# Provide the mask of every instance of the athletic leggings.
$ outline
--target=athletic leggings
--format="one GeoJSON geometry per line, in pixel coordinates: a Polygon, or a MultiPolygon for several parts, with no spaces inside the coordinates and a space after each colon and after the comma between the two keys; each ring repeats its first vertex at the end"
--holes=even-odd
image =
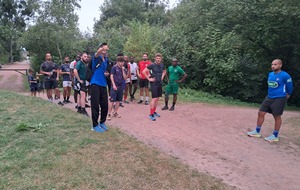
{"type": "Polygon", "coordinates": [[[106,119],[108,112],[108,103],[107,88],[102,86],[95,85],[91,85],[91,110],[93,127],[95,127],[98,125],[99,113],[99,106],[100,104],[101,111],[100,124],[104,123],[106,120],[106,119]]]}

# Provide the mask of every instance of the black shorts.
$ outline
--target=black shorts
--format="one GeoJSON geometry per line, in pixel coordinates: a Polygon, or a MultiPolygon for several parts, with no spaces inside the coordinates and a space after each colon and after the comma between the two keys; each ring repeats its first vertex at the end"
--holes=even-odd
{"type": "Polygon", "coordinates": [[[30,84],[30,92],[34,92],[38,91],[38,85],[36,84],[30,84]]]}
{"type": "Polygon", "coordinates": [[[78,82],[76,84],[74,87],[74,90],[78,92],[79,94],[80,92],[81,91],[86,93],[88,90],[88,86],[87,88],[86,84],[84,80],[83,84],[82,84],[78,82]]]}
{"type": "Polygon", "coordinates": [[[139,84],[140,89],[141,88],[145,88],[143,87],[148,88],[149,84],[149,81],[146,79],[140,79],[139,84]]]}
{"type": "Polygon", "coordinates": [[[122,100],[123,94],[123,90],[122,86],[117,87],[117,90],[114,90],[111,86],[110,97],[111,95],[110,101],[113,102],[118,102],[116,101],[121,102],[122,100]]]}
{"type": "Polygon", "coordinates": [[[138,80],[132,80],[132,84],[137,84],[138,80]]]}
{"type": "Polygon", "coordinates": [[[151,88],[152,98],[155,98],[162,97],[162,85],[155,85],[151,84],[151,88]]]}
{"type": "Polygon", "coordinates": [[[282,115],[286,104],[287,103],[287,99],[286,97],[278,98],[273,98],[266,97],[262,103],[260,108],[259,111],[266,112],[267,112],[275,116],[280,115],[282,115]]]}
{"type": "Polygon", "coordinates": [[[53,79],[54,80],[46,80],[44,81],[45,89],[48,89],[46,90],[50,89],[54,89],[58,87],[58,81],[53,79]]]}

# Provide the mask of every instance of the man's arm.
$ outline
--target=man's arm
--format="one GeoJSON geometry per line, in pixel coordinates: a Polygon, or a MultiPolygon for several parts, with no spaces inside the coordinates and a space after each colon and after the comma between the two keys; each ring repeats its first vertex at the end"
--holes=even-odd
{"type": "Polygon", "coordinates": [[[180,83],[184,81],[187,76],[188,75],[184,72],[183,76],[180,81],[179,79],[177,82],[180,83]]]}
{"type": "Polygon", "coordinates": [[[147,67],[141,72],[144,74],[148,80],[148,81],[153,82],[155,81],[155,78],[150,78],[150,76],[146,74],[149,73],[149,69],[147,67]]]}
{"type": "Polygon", "coordinates": [[[93,57],[97,58],[101,55],[104,50],[107,50],[105,51],[109,50],[108,45],[102,45],[104,46],[100,46],[95,54],[95,56],[93,57]]]}
{"type": "Polygon", "coordinates": [[[285,83],[286,83],[286,91],[287,93],[286,97],[289,98],[293,91],[293,84],[292,79],[288,74],[288,76],[285,83]]]}

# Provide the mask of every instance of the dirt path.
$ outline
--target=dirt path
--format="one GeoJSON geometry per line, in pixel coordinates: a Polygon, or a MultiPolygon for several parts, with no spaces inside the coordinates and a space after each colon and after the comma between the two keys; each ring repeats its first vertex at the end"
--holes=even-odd
{"type": "MultiPolygon", "coordinates": [[[[300,117],[300,113],[296,112],[286,111],[283,117],[283,125],[280,133],[281,141],[275,144],[266,142],[262,139],[250,138],[245,135],[247,131],[254,128],[256,119],[257,109],[236,107],[216,106],[201,104],[178,104],[175,111],[160,111],[163,103],[159,103],[158,112],[163,116],[154,122],[147,119],[149,110],[149,106],[139,105],[135,102],[131,102],[130,104],[126,104],[124,108],[120,108],[119,114],[123,117],[118,119],[114,118],[106,123],[112,127],[116,127],[129,134],[137,138],[138,140],[155,147],[166,153],[178,158],[192,167],[202,172],[206,172],[216,177],[221,179],[226,183],[241,189],[252,190],[260,189],[267,190],[275,189],[294,190],[300,189],[300,147],[292,142],[288,135],[292,130],[290,124],[285,122],[290,118],[300,117]]],[[[272,132],[273,124],[273,118],[269,115],[265,119],[265,124],[262,130],[262,135],[267,136],[272,132]]],[[[64,106],[75,111],[75,103],[64,106]]],[[[41,98],[46,98],[45,94],[41,94],[41,98]]],[[[99,138],[106,134],[99,134],[99,138]]]]}

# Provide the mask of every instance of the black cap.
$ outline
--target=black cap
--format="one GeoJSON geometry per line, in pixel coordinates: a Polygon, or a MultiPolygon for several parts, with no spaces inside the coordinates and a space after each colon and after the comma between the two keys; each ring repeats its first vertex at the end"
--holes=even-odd
{"type": "Polygon", "coordinates": [[[124,56],[123,52],[120,52],[116,55],[119,56],[124,56]]]}
{"type": "Polygon", "coordinates": [[[107,43],[105,42],[101,43],[100,43],[98,47],[99,48],[105,45],[107,45],[107,43]]]}

